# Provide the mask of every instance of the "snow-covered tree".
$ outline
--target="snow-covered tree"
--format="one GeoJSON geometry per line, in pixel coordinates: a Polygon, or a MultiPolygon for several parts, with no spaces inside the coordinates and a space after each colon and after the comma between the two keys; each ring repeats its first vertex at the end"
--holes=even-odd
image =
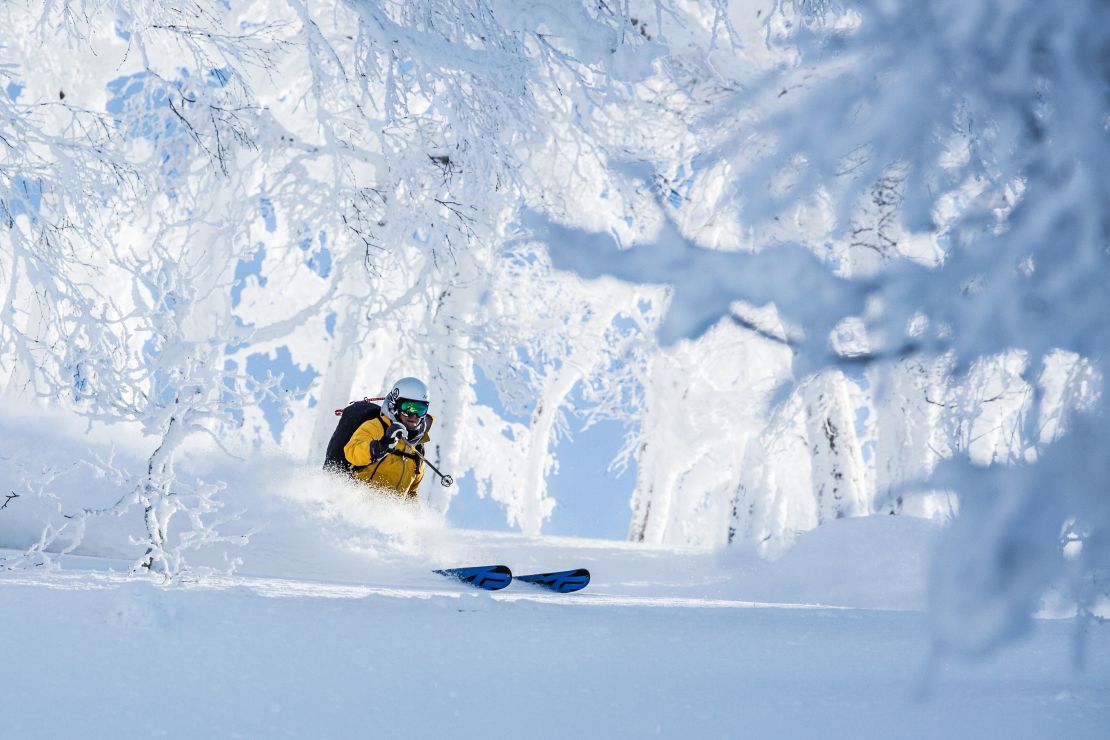
{"type": "MultiPolygon", "coordinates": [[[[848,3],[781,2],[768,28],[772,42],[797,51],[790,61],[727,97],[705,124],[730,133],[710,153],[729,175],[729,187],[718,188],[720,207],[750,225],[747,252],[723,252],[660,201],[665,226],[643,244],[623,253],[603,238],[536,220],[537,233],[550,241],[555,264],[577,272],[673,286],[673,301],[660,327],[664,344],[700,338],[722,317],[791,349],[794,387],[804,389],[821,367],[866,368],[877,418],[871,424],[882,506],[897,509],[918,491],[958,493],[958,509],[935,573],[939,642],[972,650],[988,647],[1024,625],[1037,598],[1056,578],[1070,583],[1084,613],[1104,592],[1108,560],[1104,441],[1108,422],[1101,388],[1108,337],[1105,320],[1108,241],[1106,159],[1108,8],[1098,1],[1059,7],[1030,2],[1001,4],[862,2],[848,3]],[[774,320],[752,321],[751,306],[774,305],[774,320]],[[882,216],[869,227],[865,205],[873,193],[882,216]],[[862,249],[882,256],[857,270],[862,249]],[[1060,537],[1066,531],[1073,546],[1065,559],[1060,537]],[[800,247],[781,243],[791,230],[800,247]]],[[[793,421],[772,437],[787,445],[811,410],[787,386],[775,397],[793,421]]],[[[763,473],[760,484],[741,483],[737,500],[742,519],[747,495],[760,500],[770,479],[763,473]]],[[[779,516],[776,527],[796,526],[799,516],[779,516]]]]}
{"type": "MultiPolygon", "coordinates": [[[[335,422],[330,410],[353,398],[379,393],[398,374],[422,374],[430,380],[438,414],[460,422],[438,426],[435,461],[459,475],[471,470],[515,524],[536,532],[551,509],[545,481],[568,408],[590,419],[634,414],[642,361],[631,348],[652,343],[647,330],[658,307],[658,291],[613,290],[600,305],[590,301],[583,282],[522,253],[515,214],[522,203],[542,204],[554,213],[595,212],[597,224],[626,216],[651,193],[625,190],[606,168],[613,154],[629,146],[623,102],[667,48],[660,24],[682,31],[687,9],[660,3],[648,22],[626,5],[588,2],[535,6],[465,0],[398,2],[201,1],[178,7],[136,2],[39,4],[29,0],[4,7],[5,132],[4,205],[9,224],[5,248],[4,385],[8,392],[68,406],[98,422],[137,421],[152,437],[148,469],[116,507],[88,507],[98,513],[138,506],[148,513],[147,551],[167,554],[169,516],[185,500],[173,456],[192,431],[203,431],[232,450],[273,443],[314,462],[335,422]],[[498,382],[503,402],[530,421],[505,454],[503,430],[515,423],[476,403],[472,389],[479,365],[498,382]],[[518,320],[538,301],[574,333],[548,331],[546,322],[518,320]],[[460,428],[471,416],[490,421],[476,429],[460,428]]],[[[432,489],[427,498],[440,510],[449,506],[451,490],[432,489]]],[[[625,233],[643,227],[629,218],[625,233]]]]}

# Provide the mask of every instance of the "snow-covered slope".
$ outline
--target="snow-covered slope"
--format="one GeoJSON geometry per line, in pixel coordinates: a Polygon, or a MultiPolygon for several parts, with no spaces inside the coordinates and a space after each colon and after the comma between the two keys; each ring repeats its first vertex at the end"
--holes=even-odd
{"type": "Polygon", "coordinates": [[[242,574],[163,586],[156,580],[127,578],[125,561],[67,555],[58,570],[33,569],[0,576],[4,623],[0,641],[6,677],[0,737],[225,737],[860,737],[1101,738],[1110,722],[1110,637],[1102,630],[1089,636],[1086,673],[1071,670],[1071,622],[1039,621],[1035,634],[988,662],[929,661],[928,619],[910,608],[921,599],[920,554],[933,535],[925,522],[887,516],[806,534],[786,557],[772,563],[703,551],[672,551],[604,541],[528,537],[444,529],[404,512],[341,499],[274,503],[286,513],[243,550],[242,574]],[[518,570],[589,566],[594,582],[579,594],[555,595],[518,582],[492,595],[429,574],[427,565],[505,561],[518,570]]]}
{"type": "MultiPolygon", "coordinates": [[[[73,555],[46,554],[42,566],[0,572],[1,646],[6,679],[0,738],[232,737],[923,737],[1101,737],[1110,722],[1110,638],[1103,629],[1088,636],[1086,672],[1072,672],[1072,622],[1041,619],[1033,635],[985,663],[932,656],[928,618],[922,612],[928,555],[939,529],[930,521],[902,516],[839,520],[806,534],[781,558],[768,562],[749,550],[674,549],[622,542],[455,530],[427,510],[366,496],[365,490],[280,457],[257,455],[240,462],[195,449],[183,467],[198,466],[227,484],[219,532],[232,540],[189,552],[190,571],[173,583],[126,573],[138,552],[124,552],[128,527],[142,526],[137,513],[90,517],[73,555]],[[593,582],[581,593],[559,596],[519,582],[490,595],[430,573],[433,567],[505,562],[518,573],[573,567],[589,567],[593,582]]],[[[19,511],[59,509],[57,523],[111,487],[69,470],[36,496],[25,492],[0,513],[0,556],[11,564],[36,535],[19,511]]],[[[67,439],[92,444],[84,434],[32,417],[18,420],[23,436],[10,431],[5,473],[47,465],[67,439]]],[[[129,444],[116,435],[115,458],[126,465],[129,444]]]]}
{"type": "Polygon", "coordinates": [[[930,554],[941,530],[933,520],[887,516],[837,520],[798,536],[794,546],[774,561],[740,545],[725,550],[663,547],[626,542],[453,529],[434,511],[368,495],[365,489],[273,452],[247,451],[239,460],[204,444],[184,450],[177,474],[221,481],[221,507],[195,521],[171,518],[173,543],[188,532],[208,532],[207,544],[183,550],[188,567],[170,584],[156,574],[127,574],[142,552],[142,506],[116,505],[128,490],[70,460],[99,458],[122,470],[142,469],[143,439],[122,426],[87,430],[60,415],[11,407],[0,418],[0,474],[14,487],[0,510],[0,649],[6,676],[0,738],[116,737],[643,737],[1101,737],[1110,722],[1110,636],[1099,628],[1086,637],[1086,672],[1073,672],[1073,621],[1040,619],[1033,635],[986,662],[966,663],[933,652],[929,619],[924,612],[930,554]],[[490,595],[434,575],[434,567],[505,563],[517,573],[588,567],[593,582],[580,594],[556,595],[519,582],[490,595]],[[26,554],[45,535],[51,547],[26,554]]]}

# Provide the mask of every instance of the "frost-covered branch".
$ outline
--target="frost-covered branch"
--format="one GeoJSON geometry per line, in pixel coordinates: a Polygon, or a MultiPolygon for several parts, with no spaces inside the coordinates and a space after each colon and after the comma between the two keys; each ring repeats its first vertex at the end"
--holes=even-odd
{"type": "MultiPolygon", "coordinates": [[[[1106,437],[1108,410],[1102,388],[1110,342],[1106,300],[1108,203],[1107,90],[1105,51],[1110,45],[1110,8],[1095,0],[1064,8],[1031,2],[969,6],[953,0],[923,5],[862,0],[850,3],[781,2],[768,25],[768,38],[782,56],[700,118],[707,144],[692,158],[710,208],[692,209],[673,187],[657,197],[655,229],[627,249],[604,228],[556,223],[543,214],[530,219],[558,266],[583,275],[670,286],[674,296],[660,325],[660,338],[677,353],[688,339],[708,348],[725,340],[720,318],[736,316],[735,304],[768,308],[771,319],[743,326],[765,342],[780,338],[791,357],[776,397],[780,428],[743,455],[746,469],[731,505],[737,525],[775,520],[759,478],[778,459],[818,459],[814,450],[784,453],[794,439],[833,444],[826,430],[847,428],[823,410],[805,404],[809,379],[831,367],[855,376],[839,383],[881,418],[856,427],[880,445],[876,482],[898,509],[921,491],[957,491],[960,512],[940,561],[935,604],[940,641],[971,650],[991,647],[1026,625],[1037,598],[1054,579],[1105,578],[1108,552],[1086,545],[1068,568],[1062,568],[1057,534],[1073,516],[1101,542],[1110,526],[1101,456],[1092,444],[1106,437]],[[740,223],[716,224],[702,213],[725,213],[740,223]],[[905,382],[915,365],[926,369],[924,382],[905,382]],[[1067,434],[1044,433],[1066,418],[1067,434]],[[818,426],[799,436],[808,419],[818,426]]],[[[642,505],[644,537],[666,538],[666,527],[684,521],[673,486],[679,471],[658,464],[657,495],[642,505]]],[[[775,534],[753,526],[749,536],[758,542],[775,534]]],[[[698,480],[722,493],[726,482],[698,480]]],[[[718,495],[709,506],[728,508],[718,495]]]]}

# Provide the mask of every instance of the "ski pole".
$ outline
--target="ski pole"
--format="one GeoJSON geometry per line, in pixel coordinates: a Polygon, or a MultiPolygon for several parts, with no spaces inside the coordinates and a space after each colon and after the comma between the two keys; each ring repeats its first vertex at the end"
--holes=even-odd
{"type": "Polygon", "coordinates": [[[441,484],[445,487],[449,487],[454,483],[452,475],[445,475],[440,471],[431,463],[427,459],[424,455],[420,453],[418,449],[413,448],[413,453],[421,460],[441,478],[441,484]]]}

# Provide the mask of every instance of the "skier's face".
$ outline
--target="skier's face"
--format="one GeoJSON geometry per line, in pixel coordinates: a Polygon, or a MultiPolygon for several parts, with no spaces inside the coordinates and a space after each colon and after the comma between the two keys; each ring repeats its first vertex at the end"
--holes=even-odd
{"type": "Polygon", "coordinates": [[[419,426],[422,417],[420,415],[412,414],[407,414],[403,411],[400,411],[398,415],[401,422],[409,429],[414,429],[419,426]]]}
{"type": "Polygon", "coordinates": [[[427,401],[406,399],[398,399],[397,406],[398,416],[400,420],[409,430],[413,430],[420,426],[422,417],[427,413],[429,405],[427,401]]]}

